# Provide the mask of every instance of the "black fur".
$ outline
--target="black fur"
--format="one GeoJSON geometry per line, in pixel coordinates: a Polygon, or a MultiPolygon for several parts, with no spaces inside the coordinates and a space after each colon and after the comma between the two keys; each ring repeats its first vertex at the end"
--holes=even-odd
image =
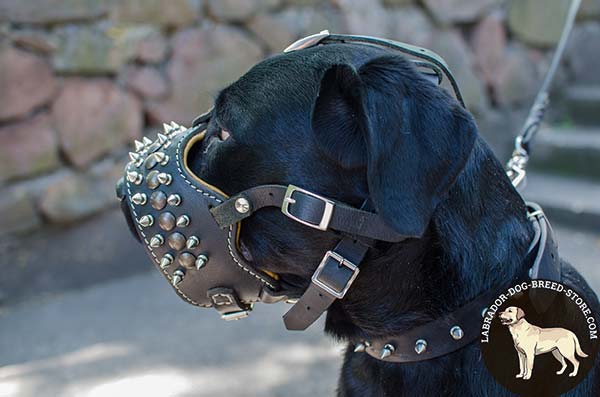
{"type": "MultiPolygon", "coordinates": [[[[458,307],[488,289],[499,287],[523,270],[522,260],[533,234],[525,215],[525,204],[506,177],[503,168],[484,141],[477,134],[474,120],[452,97],[422,77],[407,60],[381,49],[346,44],[323,46],[266,59],[218,95],[208,134],[192,163],[200,176],[230,194],[264,183],[294,184],[357,206],[369,195],[379,211],[396,231],[416,237],[398,244],[380,243],[361,264],[361,272],[345,299],[334,304],[327,314],[326,331],[334,337],[347,341],[386,336],[418,325],[458,307]],[[222,143],[214,137],[221,127],[233,136],[222,143]]],[[[494,381],[484,367],[476,342],[469,347],[440,358],[420,363],[399,365],[383,363],[364,354],[346,353],[339,384],[339,396],[507,396],[506,391],[494,381]]],[[[241,240],[244,253],[257,267],[278,273],[296,296],[302,293],[324,252],[332,248],[339,237],[334,233],[313,231],[286,218],[276,209],[265,209],[243,222],[241,240]]],[[[582,291],[598,312],[598,298],[571,266],[563,264],[564,283],[582,291]]],[[[583,396],[600,395],[598,364],[589,375],[570,395],[583,396]]]]}

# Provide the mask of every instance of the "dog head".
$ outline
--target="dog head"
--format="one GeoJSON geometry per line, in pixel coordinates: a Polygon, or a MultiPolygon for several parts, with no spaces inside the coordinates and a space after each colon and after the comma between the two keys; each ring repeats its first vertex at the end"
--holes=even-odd
{"type": "Polygon", "coordinates": [[[502,312],[500,312],[498,316],[500,320],[501,324],[509,326],[515,324],[525,317],[525,313],[520,307],[510,306],[502,312]]]}

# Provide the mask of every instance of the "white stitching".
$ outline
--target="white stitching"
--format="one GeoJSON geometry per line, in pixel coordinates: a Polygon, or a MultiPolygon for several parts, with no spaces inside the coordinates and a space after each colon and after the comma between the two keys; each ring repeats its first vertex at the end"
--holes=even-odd
{"type": "MultiPolygon", "coordinates": [[[[267,285],[273,289],[276,289],[270,282],[246,267],[241,263],[237,259],[233,253],[232,248],[231,239],[232,241],[232,232],[233,226],[230,225],[228,235],[228,241],[227,239],[229,253],[231,257],[234,261],[240,268],[248,273],[263,283],[267,285]]],[[[180,139],[177,146],[176,151],[176,163],[178,171],[180,175],[185,181],[191,187],[198,192],[217,201],[222,204],[223,200],[222,200],[200,189],[191,183],[183,172],[180,167],[180,157],[179,159],[180,150],[183,140],[184,139],[180,139]]]]}
{"type": "MultiPolygon", "coordinates": [[[[170,281],[172,280],[171,276],[163,269],[160,266],[160,261],[150,245],[144,232],[142,227],[138,221],[138,215],[136,211],[133,202],[129,199],[132,195],[130,183],[128,180],[126,183],[127,187],[128,197],[129,202],[132,212],[134,216],[134,221],[137,226],[144,241],[147,247],[154,259],[160,270],[168,279],[170,281]]],[[[190,298],[175,285],[174,287],[183,298],[190,303],[194,305],[203,307],[208,308],[212,306],[210,305],[204,304],[197,302],[190,298]]]]}

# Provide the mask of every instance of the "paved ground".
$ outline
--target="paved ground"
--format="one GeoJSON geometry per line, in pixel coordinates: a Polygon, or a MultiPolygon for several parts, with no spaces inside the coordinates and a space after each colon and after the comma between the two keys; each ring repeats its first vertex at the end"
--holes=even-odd
{"type": "MultiPolygon", "coordinates": [[[[127,278],[41,298],[37,296],[0,310],[0,397],[22,397],[55,396],[63,397],[166,396],[333,396],[339,364],[340,348],[322,336],[320,323],[304,333],[285,332],[280,316],[288,307],[283,304],[272,306],[260,305],[251,317],[237,322],[227,323],[220,320],[215,313],[185,305],[163,283],[158,274],[145,272],[127,278]]],[[[600,291],[600,239],[598,235],[584,234],[557,228],[562,254],[576,263],[596,290],[600,291]]]]}

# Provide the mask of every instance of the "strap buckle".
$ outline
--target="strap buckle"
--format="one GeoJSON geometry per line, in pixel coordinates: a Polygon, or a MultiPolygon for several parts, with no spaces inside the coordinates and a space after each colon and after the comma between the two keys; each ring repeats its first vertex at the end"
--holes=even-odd
{"type": "Polygon", "coordinates": [[[334,202],[328,199],[293,185],[288,185],[281,208],[282,213],[288,217],[306,226],[323,231],[327,230],[332,217],[334,206],[334,202]],[[301,193],[317,199],[324,203],[324,210],[321,219],[318,224],[308,222],[292,214],[289,210],[290,205],[296,203],[296,200],[292,197],[295,192],[301,193]]]}
{"type": "Polygon", "coordinates": [[[345,295],[356,278],[360,270],[356,265],[337,253],[331,250],[327,251],[316,270],[312,276],[312,282],[319,287],[338,299],[342,299],[345,295]],[[351,275],[342,287],[332,285],[328,283],[320,278],[321,274],[326,270],[326,266],[332,263],[337,263],[336,267],[345,267],[352,271],[351,275]],[[334,262],[329,261],[331,258],[334,262]]]}

